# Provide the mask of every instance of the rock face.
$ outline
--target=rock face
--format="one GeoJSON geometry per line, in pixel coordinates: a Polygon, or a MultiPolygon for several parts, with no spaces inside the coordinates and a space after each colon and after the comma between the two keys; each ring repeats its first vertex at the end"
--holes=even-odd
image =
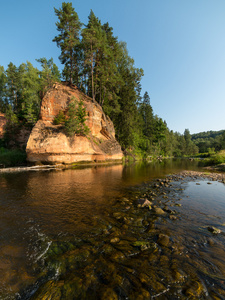
{"type": "Polygon", "coordinates": [[[2,113],[0,113],[0,138],[3,138],[4,134],[5,127],[7,122],[7,119],[6,119],[4,114],[2,113]]]}
{"type": "Polygon", "coordinates": [[[47,92],[42,101],[40,114],[40,118],[33,129],[29,138],[26,149],[28,161],[33,162],[60,163],[71,163],[81,161],[101,161],[122,159],[123,155],[119,144],[115,138],[115,132],[113,124],[109,117],[106,116],[102,110],[101,106],[81,92],[74,86],[69,86],[57,83],[47,92]],[[57,116],[60,111],[66,111],[69,103],[75,99],[83,101],[87,114],[86,124],[90,130],[89,136],[74,135],[73,137],[69,137],[64,133],[62,125],[53,125],[54,118],[57,116]]]}

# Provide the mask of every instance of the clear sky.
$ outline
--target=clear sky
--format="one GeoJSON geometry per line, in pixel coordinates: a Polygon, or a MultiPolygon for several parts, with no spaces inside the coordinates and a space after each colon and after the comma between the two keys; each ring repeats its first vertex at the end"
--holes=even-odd
{"type": "MultiPolygon", "coordinates": [[[[225,129],[225,0],[219,0],[75,0],[70,0],[81,21],[86,25],[91,8],[102,23],[108,22],[114,30],[114,34],[121,41],[126,41],[129,54],[135,61],[135,66],[143,69],[145,74],[142,80],[142,94],[146,91],[149,93],[154,113],[166,121],[169,129],[183,133],[186,127],[193,133],[204,131],[225,129]]],[[[0,0],[0,65],[6,67],[11,61],[17,66],[24,62],[29,61],[38,68],[39,64],[34,60],[43,57],[48,59],[52,57],[60,69],[62,68],[58,58],[60,51],[52,40],[57,34],[55,22],[57,21],[53,7],[60,8],[63,1],[55,0],[40,0],[36,1],[28,0],[0,0]]]]}

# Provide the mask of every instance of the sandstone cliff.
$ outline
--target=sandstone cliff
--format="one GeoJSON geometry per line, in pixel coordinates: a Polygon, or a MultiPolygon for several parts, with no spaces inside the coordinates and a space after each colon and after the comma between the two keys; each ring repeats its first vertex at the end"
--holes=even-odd
{"type": "Polygon", "coordinates": [[[115,138],[115,132],[113,124],[109,117],[104,114],[100,105],[82,93],[74,86],[68,86],[65,84],[56,83],[46,94],[43,99],[42,102],[40,114],[40,118],[33,129],[29,138],[26,149],[28,161],[33,162],[60,163],[71,163],[81,161],[100,161],[122,159],[123,155],[119,144],[115,138]],[[60,111],[66,111],[69,102],[74,100],[74,99],[83,101],[87,114],[86,124],[90,130],[89,136],[75,135],[72,137],[68,137],[65,133],[62,125],[53,125],[53,121],[60,111]]]}
{"type": "Polygon", "coordinates": [[[6,124],[7,122],[7,120],[4,114],[0,112],[0,139],[3,138],[6,124]]]}

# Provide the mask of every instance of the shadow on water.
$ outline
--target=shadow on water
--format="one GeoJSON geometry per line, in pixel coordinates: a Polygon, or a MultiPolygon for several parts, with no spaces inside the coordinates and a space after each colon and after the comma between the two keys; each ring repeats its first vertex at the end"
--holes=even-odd
{"type": "Polygon", "coordinates": [[[0,280],[2,284],[0,288],[0,298],[7,299],[28,299],[133,299],[185,299],[195,297],[199,299],[220,299],[225,296],[225,255],[224,251],[225,189],[224,185],[216,181],[210,182],[201,179],[191,179],[166,182],[156,180],[184,170],[199,170],[197,162],[186,160],[166,160],[160,163],[144,163],[125,165],[105,166],[53,172],[6,174],[0,176],[0,270],[0,280]],[[137,202],[138,198],[147,198],[151,202],[151,209],[138,207],[137,202]],[[208,226],[215,226],[221,230],[221,234],[213,234],[207,230],[208,226]],[[160,207],[164,212],[157,211],[160,207]]]}

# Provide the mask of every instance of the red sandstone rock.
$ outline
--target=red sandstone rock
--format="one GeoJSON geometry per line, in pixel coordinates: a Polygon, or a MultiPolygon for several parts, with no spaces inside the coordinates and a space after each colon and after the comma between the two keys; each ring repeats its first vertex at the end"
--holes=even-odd
{"type": "Polygon", "coordinates": [[[123,155],[119,144],[115,138],[115,132],[113,124],[109,117],[105,115],[100,105],[81,92],[74,86],[73,87],[57,83],[46,93],[42,101],[40,115],[40,119],[36,124],[32,131],[28,141],[26,150],[28,161],[33,162],[70,163],[81,161],[101,161],[118,159],[122,159],[123,155]],[[53,121],[60,111],[66,111],[69,102],[74,100],[74,99],[83,101],[88,116],[85,124],[90,128],[90,132],[87,136],[75,135],[70,138],[63,131],[62,125],[53,125],[53,121]]]}
{"type": "Polygon", "coordinates": [[[8,119],[6,119],[4,114],[2,113],[0,113],[0,138],[3,138],[4,134],[5,124],[6,126],[7,120],[8,119]]]}

